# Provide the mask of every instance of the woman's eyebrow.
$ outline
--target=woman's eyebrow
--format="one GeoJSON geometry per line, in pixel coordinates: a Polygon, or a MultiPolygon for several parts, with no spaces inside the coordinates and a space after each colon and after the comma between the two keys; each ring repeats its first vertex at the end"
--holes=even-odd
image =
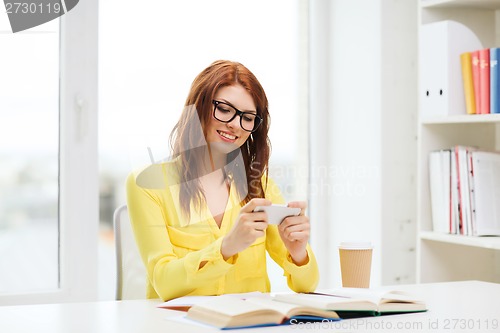
{"type": "Polygon", "coordinates": [[[227,104],[240,111],[244,112],[257,114],[257,111],[255,110],[241,110],[237,108],[229,101],[223,98],[217,99],[219,98],[215,98],[213,99],[218,100],[227,104]]]}

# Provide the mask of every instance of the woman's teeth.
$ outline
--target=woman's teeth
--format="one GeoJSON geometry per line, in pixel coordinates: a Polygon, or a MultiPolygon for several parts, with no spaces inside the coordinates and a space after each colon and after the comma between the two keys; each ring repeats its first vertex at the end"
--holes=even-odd
{"type": "Polygon", "coordinates": [[[224,137],[230,140],[235,140],[236,138],[237,137],[230,134],[224,132],[218,131],[219,134],[224,137]]]}

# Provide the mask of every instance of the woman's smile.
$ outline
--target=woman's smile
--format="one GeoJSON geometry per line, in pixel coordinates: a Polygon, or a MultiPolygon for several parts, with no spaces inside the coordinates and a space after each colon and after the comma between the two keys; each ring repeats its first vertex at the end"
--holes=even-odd
{"type": "Polygon", "coordinates": [[[218,130],[217,131],[219,135],[222,139],[222,140],[233,143],[238,137],[230,133],[224,131],[218,130]]]}

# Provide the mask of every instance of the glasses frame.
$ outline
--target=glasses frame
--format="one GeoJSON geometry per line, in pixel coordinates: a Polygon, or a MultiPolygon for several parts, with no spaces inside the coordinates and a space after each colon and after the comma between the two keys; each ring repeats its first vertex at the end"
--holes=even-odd
{"type": "Polygon", "coordinates": [[[244,130],[251,133],[256,131],[261,124],[263,120],[260,116],[255,113],[251,112],[246,112],[238,110],[237,108],[230,104],[225,102],[214,100],[212,100],[212,104],[214,105],[213,114],[214,118],[219,121],[224,123],[228,123],[234,120],[235,117],[238,116],[240,117],[240,127],[244,130]],[[232,108],[236,111],[235,113],[229,120],[225,121],[220,119],[215,116],[217,107],[220,104],[226,105],[232,108]],[[242,118],[245,115],[250,115],[255,116],[254,125],[253,129],[252,130],[248,130],[243,127],[242,118]]]}

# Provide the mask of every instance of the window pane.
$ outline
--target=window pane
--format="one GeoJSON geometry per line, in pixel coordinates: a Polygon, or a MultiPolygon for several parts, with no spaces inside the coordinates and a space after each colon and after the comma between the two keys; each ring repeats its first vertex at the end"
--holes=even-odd
{"type": "Polygon", "coordinates": [[[33,292],[57,289],[59,284],[58,235],[58,183],[59,115],[59,19],[24,32],[11,34],[7,16],[0,16],[0,79],[0,250],[0,294],[33,292]]]}
{"type": "MultiPolygon", "coordinates": [[[[147,15],[138,15],[136,1],[110,0],[100,2],[99,45],[100,80],[99,85],[99,140],[101,183],[101,219],[103,231],[111,228],[113,209],[125,202],[124,178],[132,170],[151,162],[147,147],[151,148],[155,160],[161,160],[169,156],[168,137],[182,110],[192,81],[199,72],[216,59],[226,59],[241,62],[255,74],[265,89],[269,100],[272,123],[270,134],[273,151],[271,161],[273,177],[281,188],[286,200],[299,199],[307,200],[305,186],[295,175],[302,175],[306,180],[307,174],[301,165],[307,165],[306,122],[299,117],[305,114],[306,78],[301,76],[305,61],[299,51],[301,34],[306,35],[300,17],[308,14],[299,10],[300,1],[280,0],[234,0],[141,1],[141,7],[150,9],[147,15]],[[120,15],[116,15],[116,8],[120,8],[120,15]]],[[[277,277],[270,277],[273,288],[285,280],[280,272],[277,277]]],[[[115,267],[103,263],[111,261],[102,256],[103,267],[115,267]]],[[[102,282],[115,283],[113,279],[103,277],[102,282]]],[[[103,250],[108,244],[103,236],[103,250]]],[[[101,289],[109,294],[111,287],[101,289]]]]}

